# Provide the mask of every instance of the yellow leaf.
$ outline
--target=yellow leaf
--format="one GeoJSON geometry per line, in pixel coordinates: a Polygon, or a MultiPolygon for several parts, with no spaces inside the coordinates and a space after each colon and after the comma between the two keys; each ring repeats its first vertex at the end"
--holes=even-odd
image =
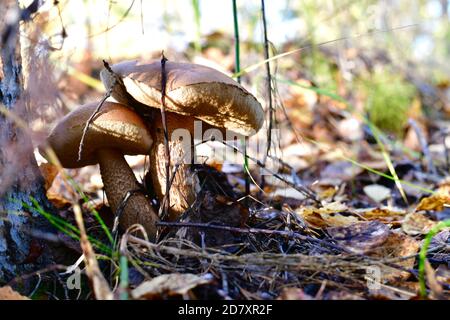
{"type": "Polygon", "coordinates": [[[450,206],[450,196],[438,193],[422,199],[416,209],[416,211],[423,211],[421,210],[430,211],[440,211],[444,210],[445,205],[450,206]]]}

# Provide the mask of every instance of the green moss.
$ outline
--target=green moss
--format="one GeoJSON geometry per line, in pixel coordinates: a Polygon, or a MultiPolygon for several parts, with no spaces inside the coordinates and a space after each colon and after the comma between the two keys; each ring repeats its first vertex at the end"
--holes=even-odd
{"type": "Polygon", "coordinates": [[[384,70],[373,73],[371,78],[363,81],[364,88],[367,94],[366,107],[371,122],[381,129],[393,134],[401,136],[408,120],[408,111],[413,99],[416,94],[416,90],[414,86],[406,81],[399,75],[384,70]]]}

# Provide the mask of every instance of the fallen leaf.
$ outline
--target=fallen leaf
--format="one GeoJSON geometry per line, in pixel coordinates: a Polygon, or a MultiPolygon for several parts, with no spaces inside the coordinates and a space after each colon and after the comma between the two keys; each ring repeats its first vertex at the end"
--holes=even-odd
{"type": "MultiPolygon", "coordinates": [[[[412,257],[407,259],[400,259],[402,258],[416,255],[419,249],[420,245],[418,241],[411,237],[397,232],[391,232],[383,245],[374,249],[369,255],[375,257],[383,259],[392,259],[399,258],[394,262],[394,264],[406,269],[413,269],[416,257],[412,257]]],[[[405,280],[410,276],[410,273],[394,267],[383,265],[381,268],[381,281],[388,283],[405,280]]]]}
{"type": "Polygon", "coordinates": [[[319,183],[317,187],[316,185],[314,190],[317,192],[319,198],[322,199],[332,199],[336,194],[339,189],[340,188],[338,188],[334,186],[324,185],[319,185],[319,183]]]}
{"type": "Polygon", "coordinates": [[[132,289],[131,296],[135,299],[152,299],[161,297],[167,295],[169,296],[184,295],[197,286],[210,283],[212,279],[211,275],[209,274],[202,276],[186,273],[187,274],[173,273],[171,274],[165,274],[152,279],[141,284],[133,290],[132,289]]]}
{"type": "Polygon", "coordinates": [[[417,235],[426,234],[430,231],[432,227],[437,223],[429,219],[422,214],[415,212],[406,215],[402,223],[402,229],[406,234],[411,235],[417,235]]]}
{"type": "Polygon", "coordinates": [[[430,210],[436,211],[440,211],[444,210],[445,206],[445,205],[450,206],[450,196],[442,194],[434,194],[434,195],[422,199],[417,207],[415,211],[432,211],[430,210]]]}
{"type": "Polygon", "coordinates": [[[50,163],[41,163],[39,166],[40,171],[44,180],[44,185],[46,192],[52,185],[54,180],[58,173],[58,168],[54,165],[50,163]]]}
{"type": "Polygon", "coordinates": [[[303,220],[307,222],[310,227],[316,228],[320,228],[336,226],[343,226],[352,224],[358,222],[359,220],[357,217],[349,215],[343,213],[348,211],[348,207],[340,202],[333,202],[325,204],[322,208],[318,208],[310,206],[306,207],[301,207],[296,210],[296,214],[300,216],[303,220]]]}
{"type": "Polygon", "coordinates": [[[350,250],[355,253],[364,254],[381,245],[386,241],[390,233],[389,227],[382,223],[377,221],[372,221],[368,222],[361,222],[343,227],[332,227],[327,229],[328,234],[342,246],[350,250]]]}
{"type": "Polygon", "coordinates": [[[373,208],[357,209],[353,211],[357,214],[368,220],[378,220],[384,223],[389,223],[394,224],[398,222],[399,225],[401,220],[402,221],[406,213],[404,210],[400,209],[383,207],[384,208],[373,208]]]}
{"type": "Polygon", "coordinates": [[[365,186],[363,189],[364,193],[376,202],[381,202],[387,199],[391,196],[391,190],[381,185],[376,184],[372,184],[372,185],[365,186]]]}
{"type": "Polygon", "coordinates": [[[47,195],[47,198],[56,208],[61,209],[71,206],[72,203],[67,199],[61,195],[57,193],[50,192],[48,191],[46,195],[47,195]]]}
{"type": "Polygon", "coordinates": [[[323,220],[326,224],[328,226],[336,226],[334,227],[348,226],[356,223],[360,221],[359,220],[358,218],[354,216],[348,216],[340,214],[329,214],[321,213],[320,215],[323,220]]]}

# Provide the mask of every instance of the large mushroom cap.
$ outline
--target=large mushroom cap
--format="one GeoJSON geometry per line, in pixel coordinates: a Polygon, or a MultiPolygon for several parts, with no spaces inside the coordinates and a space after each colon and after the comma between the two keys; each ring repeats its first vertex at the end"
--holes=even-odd
{"type": "Polygon", "coordinates": [[[60,120],[47,139],[49,146],[54,150],[64,168],[76,168],[99,163],[96,156],[96,151],[103,148],[113,148],[119,150],[123,154],[133,155],[142,154],[147,154],[151,147],[152,142],[151,137],[144,123],[138,115],[127,107],[123,105],[106,101],[92,122],[86,134],[82,150],[82,156],[80,161],[78,161],[78,152],[83,130],[89,118],[96,109],[98,102],[87,104],[79,107],[68,114],[61,120],[60,120]]]}
{"type": "MultiPolygon", "coordinates": [[[[247,136],[254,134],[261,128],[264,120],[263,110],[256,98],[235,81],[217,70],[205,66],[187,63],[180,63],[167,61],[165,66],[167,78],[166,87],[166,100],[167,110],[176,113],[197,118],[216,127],[228,129],[247,136]]],[[[119,87],[113,89],[112,96],[118,101],[125,104],[131,104],[128,94],[134,99],[141,103],[152,107],[159,108],[161,103],[161,63],[157,61],[143,65],[137,61],[127,61],[112,66],[112,70],[122,78],[125,88],[119,87]]],[[[107,88],[112,84],[113,75],[107,70],[103,70],[100,77],[107,88]]]]}

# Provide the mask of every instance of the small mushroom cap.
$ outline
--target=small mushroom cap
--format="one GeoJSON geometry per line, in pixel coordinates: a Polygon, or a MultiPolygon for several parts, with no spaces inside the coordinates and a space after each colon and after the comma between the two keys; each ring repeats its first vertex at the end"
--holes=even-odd
{"type": "MultiPolygon", "coordinates": [[[[167,61],[165,67],[167,77],[166,86],[166,102],[167,110],[183,115],[195,117],[214,126],[227,129],[248,136],[257,132],[262,126],[264,119],[264,113],[262,107],[255,97],[234,80],[222,73],[214,69],[200,65],[167,61]]],[[[127,61],[112,66],[112,70],[123,79],[124,89],[120,84],[113,90],[112,95],[117,101],[126,104],[134,103],[130,97],[141,103],[151,107],[160,108],[161,102],[161,63],[157,61],[146,64],[142,64],[135,60],[127,61]]],[[[113,75],[107,70],[103,70],[100,77],[107,88],[113,83],[113,75]]]]}
{"type": "MultiPolygon", "coordinates": [[[[151,148],[152,140],[145,124],[137,114],[129,108],[121,104],[105,101],[101,108],[90,125],[84,140],[81,160],[78,162],[78,154],[79,146],[83,131],[86,123],[97,107],[99,102],[91,103],[79,107],[68,114],[60,120],[47,138],[47,143],[55,152],[63,167],[68,168],[77,168],[98,163],[96,155],[96,151],[103,148],[112,148],[120,150],[124,154],[132,155],[143,154],[147,154],[151,148]]],[[[42,146],[39,152],[45,156],[42,146]]]]}

